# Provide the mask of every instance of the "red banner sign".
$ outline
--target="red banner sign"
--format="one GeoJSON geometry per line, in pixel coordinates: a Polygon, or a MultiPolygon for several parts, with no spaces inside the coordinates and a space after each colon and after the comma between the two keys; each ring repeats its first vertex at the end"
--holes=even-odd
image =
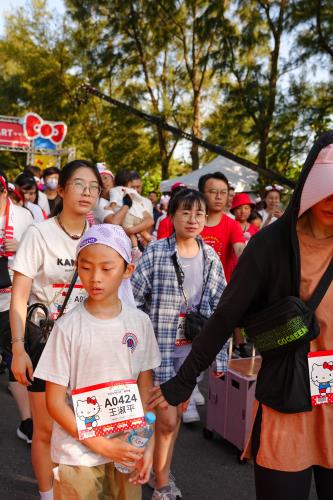
{"type": "Polygon", "coordinates": [[[0,146],[19,147],[29,147],[29,141],[26,137],[24,133],[23,125],[17,122],[8,122],[4,120],[0,120],[0,146]]]}

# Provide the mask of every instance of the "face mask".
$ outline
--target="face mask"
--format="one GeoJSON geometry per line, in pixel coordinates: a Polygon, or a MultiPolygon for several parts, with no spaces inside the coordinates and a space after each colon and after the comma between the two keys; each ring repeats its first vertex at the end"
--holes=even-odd
{"type": "Polygon", "coordinates": [[[53,190],[57,189],[58,185],[58,180],[56,179],[50,179],[46,181],[46,185],[49,189],[53,190]]]}

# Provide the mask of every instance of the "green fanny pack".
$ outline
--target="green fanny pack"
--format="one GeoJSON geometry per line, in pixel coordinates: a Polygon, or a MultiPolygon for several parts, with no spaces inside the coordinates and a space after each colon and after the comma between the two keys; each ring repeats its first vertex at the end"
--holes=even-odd
{"type": "Polygon", "coordinates": [[[294,413],[312,410],[307,355],[310,349],[310,342],[320,334],[320,327],[315,312],[332,281],[333,275],[333,258],[307,304],[299,298],[294,296],[285,297],[256,313],[244,318],[242,325],[246,335],[254,344],[262,356],[262,365],[257,379],[256,390],[256,397],[258,401],[280,412],[287,413],[294,413]]]}

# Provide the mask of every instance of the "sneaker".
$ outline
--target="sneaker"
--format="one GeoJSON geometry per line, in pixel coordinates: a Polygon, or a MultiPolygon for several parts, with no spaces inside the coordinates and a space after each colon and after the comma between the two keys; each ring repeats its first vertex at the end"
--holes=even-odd
{"type": "Polygon", "coordinates": [[[205,405],[205,399],[203,395],[200,391],[198,387],[198,385],[196,385],[194,391],[193,389],[192,398],[193,398],[195,403],[197,406],[201,406],[205,405]]]}
{"type": "MultiPolygon", "coordinates": [[[[182,494],[180,489],[177,486],[175,481],[175,477],[170,471],[169,476],[169,485],[173,494],[178,498],[182,498],[182,494]]],[[[155,489],[155,473],[152,471],[149,478],[148,485],[153,489],[155,489]]]]}
{"type": "Polygon", "coordinates": [[[187,409],[182,415],[182,419],[184,423],[191,423],[195,422],[200,421],[200,416],[195,405],[189,405],[187,409]]]}
{"type": "Polygon", "coordinates": [[[169,485],[159,489],[154,489],[153,494],[151,498],[151,500],[177,500],[177,496],[173,493],[170,485],[169,485]]]}
{"type": "Polygon", "coordinates": [[[32,442],[33,427],[33,423],[31,417],[27,419],[22,421],[18,429],[17,427],[17,437],[25,441],[29,444],[33,443],[32,442]]]}

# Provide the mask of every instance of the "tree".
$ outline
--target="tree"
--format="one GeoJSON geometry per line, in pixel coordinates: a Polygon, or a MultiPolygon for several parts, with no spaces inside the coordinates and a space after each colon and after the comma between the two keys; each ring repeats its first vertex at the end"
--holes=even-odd
{"type": "MultiPolygon", "coordinates": [[[[71,15],[78,23],[77,30],[81,30],[81,23],[89,27],[90,20],[94,18],[94,24],[99,27],[100,36],[96,43],[96,50],[87,54],[87,66],[103,68],[96,75],[94,82],[103,88],[108,88],[107,80],[111,73],[115,74],[118,86],[123,89],[122,96],[128,98],[131,104],[135,103],[164,120],[174,119],[176,114],[178,94],[177,89],[182,78],[172,54],[169,49],[169,39],[153,18],[147,2],[124,1],[116,0],[112,2],[96,0],[95,1],[67,0],[71,15]]],[[[169,164],[178,141],[157,125],[156,129],[162,174],[162,178],[167,178],[169,174],[169,164]]],[[[85,30],[89,37],[90,30],[85,30]]],[[[90,40],[85,44],[90,46],[90,40]]]]}
{"type": "Polygon", "coordinates": [[[302,50],[302,56],[303,60],[307,57],[315,55],[322,55],[327,56],[331,64],[333,63],[333,19],[332,2],[329,0],[296,0],[293,4],[291,29],[295,29],[295,27],[301,28],[298,32],[298,41],[299,45],[302,50]]]}
{"type": "Polygon", "coordinates": [[[221,44],[221,51],[217,53],[215,63],[220,75],[220,84],[223,96],[219,106],[207,122],[210,133],[209,138],[223,143],[226,148],[231,147],[233,151],[252,159],[262,168],[270,168],[287,175],[289,163],[295,153],[304,146],[304,136],[299,137],[300,111],[302,104],[300,96],[296,91],[296,82],[291,80],[282,82],[282,78],[293,67],[294,61],[291,57],[286,60],[281,56],[281,43],[286,32],[290,15],[290,11],[287,0],[276,0],[268,2],[263,0],[238,0],[232,13],[226,12],[226,18],[231,20],[221,44]],[[218,115],[221,121],[219,125],[217,119],[218,115]]]}
{"type": "MultiPolygon", "coordinates": [[[[24,115],[28,110],[38,112],[44,119],[65,121],[68,126],[68,133],[64,145],[74,145],[77,150],[77,157],[83,157],[96,161],[108,161],[116,171],[118,166],[136,166],[140,169],[147,168],[156,169],[158,165],[155,147],[150,144],[149,136],[144,125],[133,118],[126,117],[103,102],[96,100],[91,100],[79,109],[76,102],[76,88],[84,80],[83,71],[85,59],[85,52],[74,51],[77,45],[73,40],[74,35],[69,25],[62,19],[49,12],[45,1],[34,0],[29,8],[19,9],[7,18],[6,35],[0,42],[0,101],[2,112],[16,116],[24,115]],[[135,136],[141,139],[133,140],[135,136]],[[123,139],[129,137],[128,141],[123,139]]],[[[25,159],[20,155],[16,154],[17,161],[13,167],[25,159]]],[[[111,77],[108,85],[114,85],[111,77]]],[[[9,155],[3,155],[6,161],[9,155]]]]}
{"type": "MultiPolygon", "coordinates": [[[[188,82],[188,91],[191,96],[191,102],[189,108],[189,113],[191,120],[191,128],[194,135],[200,138],[202,134],[201,128],[202,118],[202,104],[203,92],[208,93],[209,85],[214,84],[214,72],[212,64],[212,57],[217,48],[217,41],[219,37],[223,37],[224,17],[227,1],[188,0],[184,1],[174,0],[170,1],[159,0],[154,3],[156,10],[156,14],[174,42],[174,49],[182,63],[188,82]]],[[[192,143],[191,151],[192,169],[195,170],[199,168],[199,148],[197,144],[192,143]]]]}

